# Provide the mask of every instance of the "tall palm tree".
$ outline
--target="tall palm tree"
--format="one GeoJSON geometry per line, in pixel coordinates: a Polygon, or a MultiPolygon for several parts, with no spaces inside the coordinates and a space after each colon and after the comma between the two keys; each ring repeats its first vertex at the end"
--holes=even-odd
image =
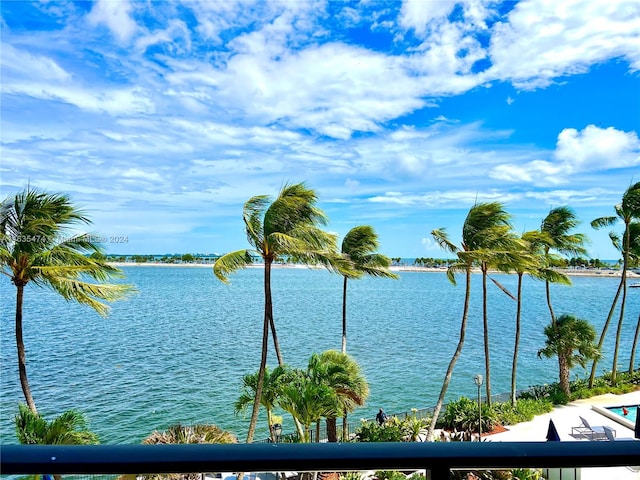
{"type": "Polygon", "coordinates": [[[464,343],[469,309],[471,286],[471,276],[474,263],[478,261],[484,253],[482,249],[485,234],[493,224],[490,213],[495,211],[498,205],[491,203],[478,203],[471,208],[466,218],[463,226],[461,247],[456,246],[449,238],[445,229],[436,229],[430,233],[443,250],[456,254],[457,261],[449,266],[447,270],[447,278],[452,284],[456,285],[455,274],[461,271],[465,272],[465,290],[463,310],[458,343],[447,369],[426,438],[431,439],[439,416],[452,375],[454,367],[461,353],[464,343]]]}
{"type": "Polygon", "coordinates": [[[533,279],[544,280],[549,279],[551,282],[570,283],[568,276],[558,271],[549,268],[545,268],[544,263],[538,253],[537,243],[539,242],[540,232],[536,230],[523,233],[521,237],[521,242],[516,246],[516,250],[512,256],[504,259],[502,264],[498,266],[501,271],[511,271],[515,272],[517,276],[516,313],[516,319],[511,379],[511,388],[510,393],[512,406],[516,404],[517,379],[517,371],[521,326],[522,304],[522,295],[523,279],[525,274],[530,275],[533,279]]]}
{"type": "MultiPolygon", "coordinates": [[[[633,222],[629,225],[630,233],[630,260],[633,260],[634,265],[638,265],[640,261],[640,222],[633,222]]],[[[628,373],[633,373],[635,365],[635,354],[640,334],[640,314],[639,314],[631,350],[628,373]]]]}
{"type": "Polygon", "coordinates": [[[22,444],[86,445],[99,443],[98,436],[93,432],[87,429],[86,419],[82,413],[76,410],[69,410],[49,422],[23,404],[19,404],[19,412],[15,418],[16,432],[18,441],[22,444]]]}
{"type": "MultiPolygon", "coordinates": [[[[330,350],[317,354],[313,354],[309,360],[308,372],[313,382],[327,386],[334,391],[336,404],[335,408],[336,412],[350,413],[356,408],[364,405],[369,394],[369,386],[357,362],[350,355],[334,350],[330,350]]],[[[336,415],[330,415],[326,417],[328,442],[337,442],[336,415]]],[[[343,441],[346,437],[346,426],[343,422],[343,441]]]]}
{"type": "Polygon", "coordinates": [[[10,278],[16,289],[15,329],[20,383],[28,406],[33,413],[38,413],[32,396],[26,370],[26,357],[23,336],[23,305],[25,288],[28,283],[51,288],[68,301],[74,301],[89,306],[105,317],[109,307],[102,301],[114,301],[122,298],[134,289],[129,285],[104,282],[122,276],[122,272],[99,258],[91,257],[91,253],[102,253],[101,247],[93,240],[97,237],[86,234],[73,234],[72,230],[76,225],[91,223],[82,211],[73,205],[68,196],[60,194],[50,194],[28,187],[22,191],[5,199],[0,206],[0,262],[2,273],[10,278]],[[100,283],[87,282],[87,277],[100,283]]]}
{"type": "MultiPolygon", "coordinates": [[[[504,265],[521,248],[517,237],[512,231],[511,222],[511,216],[498,201],[485,204],[483,209],[477,213],[483,228],[483,234],[475,237],[473,249],[476,253],[482,274],[483,333],[485,362],[485,384],[487,404],[491,406],[491,377],[490,360],[487,291],[487,281],[489,268],[504,265]]],[[[507,290],[494,280],[496,284],[507,294],[516,300],[507,290]]]]}
{"type": "Polygon", "coordinates": [[[213,271],[217,278],[227,284],[229,274],[253,264],[252,253],[261,257],[264,264],[264,314],[261,361],[259,371],[258,381],[247,438],[247,444],[252,441],[256,427],[266,365],[268,336],[271,329],[279,365],[283,365],[277,338],[273,316],[271,286],[271,274],[272,264],[280,258],[286,256],[298,263],[309,264],[322,264],[336,271],[342,263],[337,254],[336,236],[324,231],[319,227],[327,223],[327,216],[316,206],[317,194],[303,183],[290,185],[286,183],[275,200],[263,195],[250,198],[244,205],[243,218],[248,242],[253,248],[228,253],[217,259],[213,267],[213,271]]]}
{"type": "Polygon", "coordinates": [[[342,243],[341,251],[342,255],[348,259],[350,263],[348,272],[343,273],[342,338],[342,353],[346,354],[347,326],[346,306],[347,304],[347,283],[349,278],[359,278],[365,275],[377,277],[397,279],[400,277],[387,269],[391,264],[391,258],[375,252],[379,247],[378,238],[372,226],[363,225],[352,228],[345,236],[342,243]]]}
{"type": "Polygon", "coordinates": [[[538,351],[538,356],[544,356],[548,358],[558,356],[560,387],[568,397],[570,394],[569,382],[570,370],[577,364],[585,368],[588,360],[592,360],[601,354],[594,343],[596,335],[594,328],[589,322],[572,315],[564,314],[557,318],[555,324],[550,324],[543,329],[546,337],[545,347],[538,351]]]}
{"type": "MultiPolygon", "coordinates": [[[[631,224],[634,220],[640,219],[640,181],[629,187],[623,194],[621,203],[615,206],[616,216],[602,217],[596,219],[591,222],[591,226],[596,229],[611,226],[622,220],[625,226],[622,240],[613,232],[609,234],[613,243],[622,253],[623,262],[620,283],[600,336],[598,347],[602,348],[603,342],[620,295],[622,295],[618,325],[617,329],[611,377],[612,382],[616,381],[617,365],[620,339],[626,304],[627,284],[627,275],[630,253],[637,241],[632,235],[631,224]]],[[[593,386],[597,364],[597,360],[593,361],[589,384],[593,386]]]]}
{"type": "MultiPolygon", "coordinates": [[[[539,242],[543,250],[547,263],[547,267],[552,267],[558,264],[558,257],[552,252],[557,252],[564,255],[579,256],[588,254],[584,246],[588,239],[584,234],[578,233],[569,233],[580,224],[572,209],[567,206],[563,206],[552,209],[542,222],[540,230],[542,234],[539,238],[539,242]]],[[[545,285],[546,299],[551,318],[551,322],[554,326],[556,320],[551,301],[550,287],[551,280],[546,278],[545,285]]]]}

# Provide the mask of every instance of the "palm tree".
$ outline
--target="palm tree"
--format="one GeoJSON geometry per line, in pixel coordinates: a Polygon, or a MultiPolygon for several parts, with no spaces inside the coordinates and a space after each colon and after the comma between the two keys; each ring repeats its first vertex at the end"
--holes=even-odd
{"type": "MultiPolygon", "coordinates": [[[[580,223],[571,208],[567,206],[562,206],[551,210],[541,224],[541,235],[539,241],[547,261],[547,267],[554,267],[558,262],[558,258],[551,251],[555,251],[561,254],[575,256],[588,255],[584,245],[587,241],[587,237],[583,234],[579,233],[570,234],[570,231],[574,229],[580,223]]],[[[545,283],[546,299],[551,318],[551,323],[555,324],[556,320],[552,305],[550,291],[551,279],[546,279],[545,283]]]]}
{"type": "MultiPolygon", "coordinates": [[[[630,260],[637,266],[640,259],[640,222],[633,222],[629,225],[630,233],[630,260]]],[[[629,370],[629,374],[633,373],[635,365],[635,353],[640,335],[640,314],[639,314],[630,355],[629,370]]]]}
{"type": "Polygon", "coordinates": [[[568,396],[570,395],[569,381],[570,369],[577,364],[585,368],[587,361],[596,358],[601,354],[594,343],[596,335],[594,328],[589,322],[572,315],[564,314],[557,318],[555,324],[550,324],[543,329],[546,337],[545,347],[538,351],[538,356],[549,358],[558,356],[560,385],[563,392],[568,396]]]}
{"type": "MultiPolygon", "coordinates": [[[[308,373],[314,383],[328,386],[334,391],[336,404],[335,408],[336,412],[344,412],[343,419],[356,408],[364,405],[369,394],[369,386],[358,364],[350,355],[334,350],[329,350],[319,354],[313,354],[309,360],[308,373]]],[[[328,442],[337,442],[336,415],[330,415],[326,418],[328,442]]],[[[347,427],[343,422],[343,440],[345,440],[347,427]]]]}
{"type": "MultiPolygon", "coordinates": [[[[473,248],[479,261],[482,274],[483,335],[484,340],[486,401],[489,407],[491,404],[491,386],[490,363],[487,287],[488,272],[490,267],[504,265],[520,248],[519,241],[512,231],[510,214],[504,210],[504,206],[498,202],[486,203],[482,210],[476,213],[479,217],[483,230],[482,236],[475,236],[473,248]]],[[[493,282],[512,298],[516,300],[508,291],[493,279],[493,282]]]]}
{"type": "Polygon", "coordinates": [[[25,286],[30,283],[51,288],[68,301],[74,301],[89,306],[105,317],[109,307],[101,301],[114,301],[122,298],[134,289],[129,285],[104,283],[108,280],[122,276],[122,272],[99,258],[89,257],[93,253],[102,253],[102,249],[90,234],[72,234],[70,230],[78,224],[91,224],[84,213],[72,204],[66,195],[45,193],[29,187],[22,191],[5,199],[0,206],[0,264],[4,275],[8,276],[16,287],[16,303],[15,326],[20,383],[28,406],[33,413],[38,413],[32,396],[26,370],[26,357],[23,336],[23,303],[25,286]],[[87,276],[100,283],[86,282],[87,276]]]}
{"type": "Polygon", "coordinates": [[[253,248],[228,253],[217,259],[213,267],[214,273],[219,280],[227,283],[229,274],[253,264],[253,253],[262,258],[264,265],[264,295],[265,299],[262,345],[262,353],[257,386],[247,438],[247,444],[252,441],[256,427],[266,365],[269,328],[271,329],[279,365],[284,365],[280,352],[273,318],[271,284],[271,265],[280,258],[286,256],[298,263],[309,264],[322,264],[337,271],[344,264],[337,256],[336,236],[318,228],[327,223],[327,218],[322,210],[316,207],[317,195],[303,183],[290,185],[286,184],[272,203],[269,196],[254,196],[244,204],[243,217],[248,242],[253,248]]]}
{"type": "MultiPolygon", "coordinates": [[[[260,404],[265,408],[267,415],[267,422],[270,434],[272,440],[275,441],[275,435],[271,427],[273,424],[273,410],[277,403],[280,392],[280,379],[287,371],[286,367],[282,366],[278,366],[271,373],[266,366],[263,382],[262,394],[260,398],[260,404]]],[[[259,373],[248,374],[243,377],[243,391],[235,404],[235,414],[245,411],[250,404],[253,404],[257,388],[259,373]]]]}
{"type": "Polygon", "coordinates": [[[83,414],[76,410],[69,410],[49,422],[23,404],[19,404],[19,412],[15,418],[16,432],[18,440],[21,444],[83,445],[99,444],[98,436],[94,433],[87,429],[87,423],[83,414]]]}
{"type": "Polygon", "coordinates": [[[512,406],[516,404],[517,377],[517,371],[519,347],[521,329],[522,295],[523,278],[525,274],[529,274],[532,278],[542,280],[549,280],[553,282],[566,283],[570,283],[568,276],[553,269],[545,268],[538,253],[537,245],[539,241],[540,235],[540,231],[530,231],[522,234],[521,238],[521,242],[514,253],[510,258],[505,258],[506,262],[498,267],[503,271],[513,271],[518,275],[516,300],[517,304],[516,311],[516,323],[515,330],[510,393],[512,406]]]}
{"type": "Polygon", "coordinates": [[[290,382],[283,385],[279,399],[279,406],[293,416],[303,427],[302,435],[300,435],[302,442],[309,443],[311,439],[311,426],[314,422],[318,422],[324,417],[335,416],[339,413],[336,407],[336,394],[334,390],[327,385],[314,381],[307,372],[298,372],[296,381],[290,382]]]}
{"type": "Polygon", "coordinates": [[[400,277],[387,269],[391,264],[391,259],[381,254],[375,253],[379,246],[377,235],[372,227],[367,225],[360,225],[352,228],[345,236],[342,243],[341,252],[344,257],[349,261],[349,268],[348,272],[343,272],[343,297],[342,320],[342,353],[346,353],[346,343],[347,319],[346,315],[347,293],[347,282],[349,278],[359,278],[365,275],[377,277],[397,279],[400,277]]]}
{"type": "MultiPolygon", "coordinates": [[[[621,251],[623,262],[620,283],[601,333],[597,346],[601,349],[619,297],[622,295],[614,352],[611,381],[615,383],[620,339],[626,303],[627,285],[627,274],[629,263],[629,259],[631,251],[638,240],[632,237],[631,223],[636,219],[640,219],[640,181],[629,187],[623,195],[621,203],[615,206],[616,216],[602,217],[596,219],[591,222],[591,226],[597,229],[613,225],[622,219],[625,227],[622,241],[613,231],[609,235],[617,249],[621,251]]],[[[593,387],[597,363],[595,359],[592,366],[589,385],[593,387]]]]}
{"type": "Polygon", "coordinates": [[[489,228],[494,225],[490,214],[498,209],[499,204],[491,203],[481,203],[474,205],[470,210],[463,225],[461,249],[451,242],[445,229],[437,229],[430,232],[443,250],[456,254],[457,261],[449,266],[447,270],[447,278],[452,284],[456,285],[455,273],[465,271],[465,290],[463,310],[458,343],[447,369],[426,437],[431,440],[442,407],[455,365],[461,353],[464,343],[469,309],[471,286],[471,275],[474,262],[481,258],[484,236],[489,228]]]}

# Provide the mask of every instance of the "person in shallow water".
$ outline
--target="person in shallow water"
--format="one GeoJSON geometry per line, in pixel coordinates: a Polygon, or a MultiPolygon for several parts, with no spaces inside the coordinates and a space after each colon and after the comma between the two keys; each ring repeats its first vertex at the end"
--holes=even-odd
{"type": "Polygon", "coordinates": [[[629,412],[627,408],[625,407],[622,408],[623,414],[625,416],[627,416],[629,412]]]}
{"type": "Polygon", "coordinates": [[[387,419],[388,418],[386,414],[383,410],[384,409],[380,408],[379,411],[376,416],[376,419],[380,425],[384,424],[387,419]]]}

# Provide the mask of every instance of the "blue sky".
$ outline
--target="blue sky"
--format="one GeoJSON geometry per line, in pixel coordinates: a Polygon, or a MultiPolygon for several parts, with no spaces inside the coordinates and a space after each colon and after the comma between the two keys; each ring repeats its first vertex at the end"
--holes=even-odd
{"type": "Polygon", "coordinates": [[[537,228],[550,208],[569,204],[583,222],[579,230],[589,235],[591,256],[604,259],[618,258],[605,232],[595,232],[588,223],[598,216],[612,215],[625,189],[640,178],[640,3],[635,0],[588,0],[499,2],[482,0],[450,1],[217,1],[103,1],[91,2],[1,2],[1,193],[4,198],[29,184],[53,192],[65,192],[92,217],[93,230],[106,238],[127,237],[127,243],[104,243],[109,253],[221,253],[247,247],[241,219],[242,204],[253,195],[275,195],[284,183],[304,181],[318,192],[320,204],[331,220],[327,228],[342,237],[353,225],[370,224],[378,231],[383,254],[407,257],[445,256],[430,238],[431,229],[445,227],[456,242],[468,209],[477,201],[501,201],[512,214],[517,232],[537,228]]]}

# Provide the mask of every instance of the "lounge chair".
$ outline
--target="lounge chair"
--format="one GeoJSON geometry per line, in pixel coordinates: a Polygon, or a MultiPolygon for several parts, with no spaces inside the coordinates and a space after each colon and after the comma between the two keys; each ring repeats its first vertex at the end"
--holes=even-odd
{"type": "Polygon", "coordinates": [[[616,431],[613,429],[607,426],[603,426],[604,431],[606,436],[609,441],[615,441],[616,439],[616,431]]]}
{"type": "Polygon", "coordinates": [[[607,440],[606,433],[603,426],[596,426],[592,427],[586,419],[579,415],[582,424],[576,427],[572,427],[572,436],[579,438],[585,438],[591,440],[607,440]]]}

